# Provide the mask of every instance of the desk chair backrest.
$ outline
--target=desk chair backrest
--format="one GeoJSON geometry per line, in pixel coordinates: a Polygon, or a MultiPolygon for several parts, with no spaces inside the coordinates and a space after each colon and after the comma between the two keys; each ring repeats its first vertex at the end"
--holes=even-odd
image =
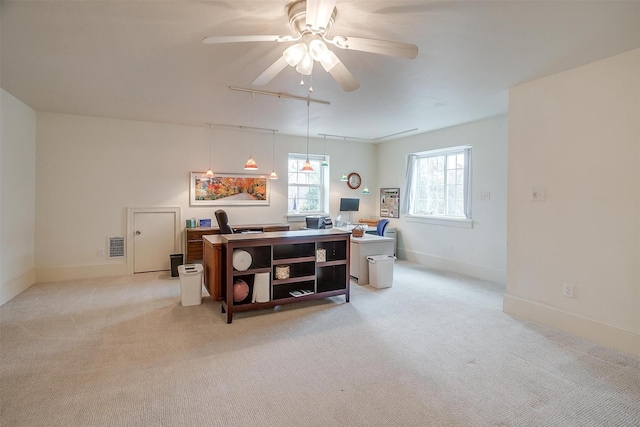
{"type": "Polygon", "coordinates": [[[389,220],[385,219],[383,219],[379,221],[377,225],[377,235],[382,236],[384,236],[385,230],[389,223],[389,220]]]}
{"type": "Polygon", "coordinates": [[[228,223],[228,218],[227,213],[223,210],[217,210],[215,211],[215,215],[219,228],[220,234],[232,234],[234,233],[228,223]]]}

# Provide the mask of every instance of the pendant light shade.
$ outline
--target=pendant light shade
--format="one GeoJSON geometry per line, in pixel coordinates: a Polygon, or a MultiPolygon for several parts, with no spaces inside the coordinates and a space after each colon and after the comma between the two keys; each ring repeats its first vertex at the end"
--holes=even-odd
{"type": "Polygon", "coordinates": [[[368,187],[365,186],[362,192],[364,194],[368,194],[370,193],[368,187]]]}
{"type": "Polygon", "coordinates": [[[343,174],[340,181],[344,182],[348,181],[348,178],[346,174],[343,174]]]}
{"type": "Polygon", "coordinates": [[[320,166],[323,167],[328,167],[329,165],[327,160],[326,159],[326,135],[323,135],[323,159],[321,162],[320,166]]]}
{"type": "Polygon", "coordinates": [[[252,157],[250,157],[245,164],[244,167],[245,170],[251,170],[253,171],[258,170],[258,167],[255,161],[252,157]]]}
{"type": "Polygon", "coordinates": [[[310,163],[309,159],[307,158],[301,170],[304,172],[313,172],[313,168],[311,164],[310,163]]]}

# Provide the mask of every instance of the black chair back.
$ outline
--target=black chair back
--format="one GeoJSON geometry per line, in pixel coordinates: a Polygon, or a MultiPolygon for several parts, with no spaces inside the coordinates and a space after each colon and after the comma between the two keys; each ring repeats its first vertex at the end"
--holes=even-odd
{"type": "Polygon", "coordinates": [[[219,228],[220,234],[232,234],[234,233],[228,223],[228,218],[227,213],[223,210],[217,210],[215,211],[215,215],[219,228]]]}

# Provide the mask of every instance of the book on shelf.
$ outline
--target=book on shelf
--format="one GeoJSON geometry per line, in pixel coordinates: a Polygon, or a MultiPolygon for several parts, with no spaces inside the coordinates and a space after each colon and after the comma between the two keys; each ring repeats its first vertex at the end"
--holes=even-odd
{"type": "Polygon", "coordinates": [[[295,297],[300,297],[306,295],[313,294],[314,292],[310,290],[302,289],[300,290],[296,290],[289,292],[289,294],[295,297]]]}

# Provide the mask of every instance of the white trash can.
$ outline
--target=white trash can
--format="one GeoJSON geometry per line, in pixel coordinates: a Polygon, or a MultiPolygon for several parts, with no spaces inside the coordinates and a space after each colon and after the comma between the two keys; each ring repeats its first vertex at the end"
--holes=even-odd
{"type": "Polygon", "coordinates": [[[366,256],[369,264],[369,284],[376,288],[384,288],[391,287],[393,282],[393,264],[396,257],[388,255],[375,255],[371,256],[366,256]]]}
{"type": "Polygon", "coordinates": [[[200,264],[187,264],[178,266],[178,271],[180,279],[181,293],[181,306],[187,306],[197,305],[201,304],[202,298],[202,279],[204,267],[200,264]]]}

